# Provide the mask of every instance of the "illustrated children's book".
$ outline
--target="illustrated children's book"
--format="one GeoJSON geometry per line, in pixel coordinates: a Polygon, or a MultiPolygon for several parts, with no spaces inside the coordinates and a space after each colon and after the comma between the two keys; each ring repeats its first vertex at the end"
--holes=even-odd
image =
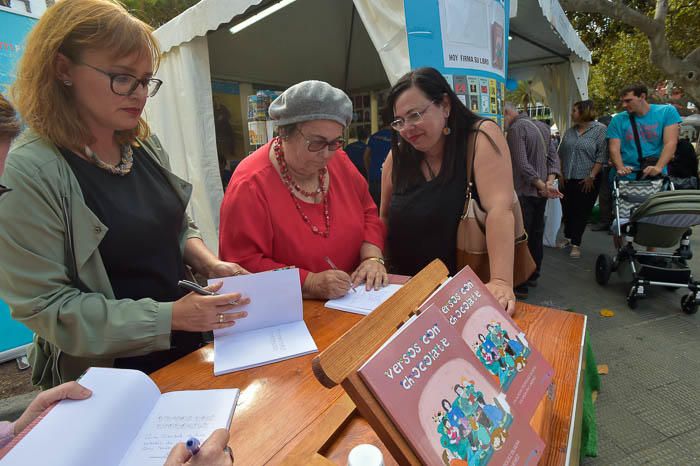
{"type": "Polygon", "coordinates": [[[551,383],[554,371],[551,366],[537,350],[530,345],[524,333],[507,314],[481,281],[469,267],[465,267],[444,286],[421,306],[421,310],[437,308],[464,340],[483,366],[493,377],[502,391],[508,395],[509,403],[529,420],[551,383]]]}
{"type": "Polygon", "coordinates": [[[359,369],[359,374],[410,445],[423,464],[452,466],[509,465],[535,465],[543,452],[544,444],[530,426],[528,417],[522,416],[510,406],[506,396],[437,307],[431,307],[407,323],[359,369]]]}

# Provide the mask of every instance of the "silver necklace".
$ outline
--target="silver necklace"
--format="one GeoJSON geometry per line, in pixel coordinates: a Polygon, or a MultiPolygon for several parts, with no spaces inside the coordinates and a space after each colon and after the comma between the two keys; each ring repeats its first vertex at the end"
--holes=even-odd
{"type": "Polygon", "coordinates": [[[96,153],[95,153],[86,145],[84,149],[86,156],[98,167],[114,175],[123,176],[129,174],[132,169],[133,163],[133,152],[132,148],[129,144],[125,144],[120,147],[121,159],[119,163],[115,166],[110,165],[100,160],[96,153]]]}

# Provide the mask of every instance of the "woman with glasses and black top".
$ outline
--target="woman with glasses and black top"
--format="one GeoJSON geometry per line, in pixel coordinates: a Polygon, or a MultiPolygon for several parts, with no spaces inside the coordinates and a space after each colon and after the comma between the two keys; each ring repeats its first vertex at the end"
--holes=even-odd
{"type": "MultiPolygon", "coordinates": [[[[432,68],[419,68],[403,76],[392,88],[387,101],[387,108],[394,112],[392,148],[383,166],[381,208],[380,216],[388,228],[387,247],[391,272],[412,276],[437,257],[444,262],[453,276],[457,272],[456,257],[457,230],[465,201],[467,144],[480,118],[465,107],[439,72],[432,68]]],[[[486,230],[491,276],[486,285],[508,312],[514,312],[513,275],[514,248],[513,181],[509,149],[500,128],[487,119],[481,125],[476,141],[474,176],[478,200],[487,214],[486,230]]]]}
{"type": "Polygon", "coordinates": [[[178,288],[178,281],[188,274],[186,266],[210,278],[246,272],[237,264],[222,262],[207,249],[185,211],[192,187],[169,171],[167,155],[141,116],[146,100],[157,92],[162,82],[154,76],[160,54],[150,27],[128,14],[122,6],[105,0],[76,0],[57,3],[48,9],[30,33],[12,92],[15,105],[29,127],[13,145],[2,180],[15,191],[0,201],[0,289],[15,318],[37,334],[30,352],[34,383],[46,388],[77,378],[90,366],[108,366],[153,371],[200,347],[202,332],[228,327],[245,314],[234,310],[247,302],[238,293],[215,296],[189,295],[178,288]]]}
{"type": "Polygon", "coordinates": [[[384,286],[388,281],[382,253],[385,233],[384,227],[378,217],[376,206],[370,195],[367,182],[341,149],[344,145],[343,134],[352,117],[352,104],[344,92],[320,81],[305,81],[289,88],[270,105],[269,115],[278,125],[280,135],[242,161],[237,168],[226,191],[221,208],[220,255],[222,259],[238,262],[252,272],[257,272],[291,266],[299,267],[303,297],[321,299],[338,298],[363,282],[368,289],[384,286]]]}

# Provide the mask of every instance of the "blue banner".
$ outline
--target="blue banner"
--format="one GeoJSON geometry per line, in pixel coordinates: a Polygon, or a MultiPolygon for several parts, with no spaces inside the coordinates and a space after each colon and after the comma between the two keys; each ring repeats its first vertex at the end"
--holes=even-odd
{"type": "Polygon", "coordinates": [[[23,51],[25,37],[37,21],[37,19],[32,17],[20,14],[4,9],[0,9],[0,93],[7,94],[7,88],[14,82],[16,74],[16,65],[23,51]]]}
{"type": "Polygon", "coordinates": [[[404,5],[410,62],[413,69],[423,66],[430,66],[442,72],[462,102],[471,110],[485,117],[492,118],[502,125],[502,113],[508,58],[509,0],[404,0],[404,5]]]}

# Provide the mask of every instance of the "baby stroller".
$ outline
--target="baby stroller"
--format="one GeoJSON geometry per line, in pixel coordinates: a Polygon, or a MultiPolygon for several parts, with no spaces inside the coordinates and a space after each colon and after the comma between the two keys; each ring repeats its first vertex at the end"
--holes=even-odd
{"type": "Polygon", "coordinates": [[[681,308],[685,313],[694,314],[698,310],[700,282],[695,281],[687,262],[692,256],[690,246],[691,227],[700,223],[700,190],[674,190],[668,179],[658,180],[624,181],[616,178],[613,183],[613,196],[616,210],[615,233],[624,240],[615,257],[602,253],[596,260],[596,280],[601,285],[606,285],[612,272],[628,261],[633,277],[627,300],[628,307],[635,310],[639,298],[644,298],[650,286],[662,286],[668,289],[687,288],[690,292],[681,298],[681,308]],[[666,248],[679,247],[672,252],[653,252],[635,249],[633,243],[647,247],[666,248]]]}

